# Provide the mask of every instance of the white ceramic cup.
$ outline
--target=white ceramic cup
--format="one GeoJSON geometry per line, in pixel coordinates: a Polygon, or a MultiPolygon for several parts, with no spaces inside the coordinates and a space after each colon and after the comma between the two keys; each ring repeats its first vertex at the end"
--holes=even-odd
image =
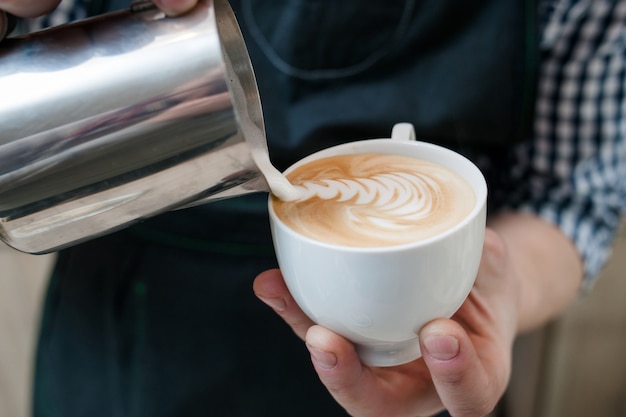
{"type": "Polygon", "coordinates": [[[466,299],[474,283],[482,254],[486,217],[487,188],[484,177],[476,166],[464,157],[448,149],[428,143],[416,141],[412,125],[403,123],[393,126],[392,138],[365,140],[343,144],[320,151],[301,160],[288,169],[286,173],[303,164],[320,158],[343,154],[372,153],[398,154],[423,159],[440,164],[459,174],[469,182],[475,193],[475,205],[468,216],[454,227],[434,237],[414,243],[388,247],[370,248],[339,246],[314,240],[295,232],[278,219],[270,199],[269,208],[272,233],[279,265],[289,290],[300,307],[313,321],[342,335],[354,343],[362,363],[372,366],[394,366],[419,358],[421,353],[417,334],[422,326],[433,319],[451,317],[466,299]]]}

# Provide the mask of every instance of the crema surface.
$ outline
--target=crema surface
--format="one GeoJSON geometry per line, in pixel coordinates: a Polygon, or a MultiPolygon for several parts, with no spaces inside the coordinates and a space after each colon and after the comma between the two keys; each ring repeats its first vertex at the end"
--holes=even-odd
{"type": "Polygon", "coordinates": [[[423,240],[444,232],[460,222],[468,215],[475,205],[475,195],[469,183],[454,172],[440,165],[410,157],[388,154],[356,154],[335,156],[314,161],[299,167],[287,175],[290,182],[299,189],[302,196],[298,201],[282,201],[274,196],[272,204],[277,216],[288,226],[296,231],[313,239],[338,245],[362,247],[392,246],[423,240]]]}

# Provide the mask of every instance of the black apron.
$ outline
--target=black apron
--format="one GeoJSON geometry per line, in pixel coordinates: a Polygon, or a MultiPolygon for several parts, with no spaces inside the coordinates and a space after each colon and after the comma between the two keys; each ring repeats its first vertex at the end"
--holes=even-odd
{"type": "Polygon", "coordinates": [[[241,23],[259,86],[271,156],[281,168],[312,152],[340,142],[371,137],[388,137],[394,122],[411,122],[419,139],[455,147],[466,145],[509,145],[528,136],[532,123],[537,56],[535,5],[533,1],[506,0],[482,0],[471,2],[452,0],[423,1],[405,0],[366,2],[361,0],[323,1],[275,0],[270,3],[281,7],[268,7],[267,1],[238,0],[231,2],[241,23]]]}
{"type": "MultiPolygon", "coordinates": [[[[275,265],[265,206],[267,195],[256,195],[169,213],[120,232],[62,251],[47,294],[37,355],[34,404],[35,416],[91,417],[180,416],[276,417],[346,416],[321,385],[311,367],[305,347],[273,312],[252,295],[251,284],[255,274],[275,265]]],[[[395,122],[413,122],[419,139],[439,143],[464,151],[486,148],[503,149],[524,138],[530,130],[536,73],[536,6],[533,1],[485,0],[471,2],[447,0],[389,0],[384,2],[348,0],[232,0],[232,4],[246,40],[260,90],[271,158],[282,169],[309,153],[345,141],[374,137],[387,137],[395,122]]]]}

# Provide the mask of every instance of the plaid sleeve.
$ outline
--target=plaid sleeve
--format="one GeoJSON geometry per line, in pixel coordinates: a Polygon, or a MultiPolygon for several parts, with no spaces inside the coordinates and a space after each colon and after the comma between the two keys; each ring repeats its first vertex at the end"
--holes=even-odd
{"type": "Polygon", "coordinates": [[[584,261],[586,277],[584,287],[589,289],[607,259],[626,204],[626,1],[594,0],[564,0],[556,4],[543,28],[540,69],[533,139],[515,147],[509,174],[509,185],[504,205],[535,213],[560,227],[574,242],[584,261]]]}

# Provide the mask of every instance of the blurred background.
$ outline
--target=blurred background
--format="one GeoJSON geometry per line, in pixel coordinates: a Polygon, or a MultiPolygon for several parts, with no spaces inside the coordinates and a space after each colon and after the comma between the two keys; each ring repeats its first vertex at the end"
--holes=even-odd
{"type": "MultiPolygon", "coordinates": [[[[494,415],[498,417],[626,417],[626,301],[626,228],[622,227],[612,258],[591,294],[579,300],[559,319],[543,328],[518,338],[512,379],[509,390],[494,415]]],[[[0,242],[0,417],[29,417],[30,387],[39,313],[50,267],[55,255],[29,255],[17,252],[0,242]]]]}

